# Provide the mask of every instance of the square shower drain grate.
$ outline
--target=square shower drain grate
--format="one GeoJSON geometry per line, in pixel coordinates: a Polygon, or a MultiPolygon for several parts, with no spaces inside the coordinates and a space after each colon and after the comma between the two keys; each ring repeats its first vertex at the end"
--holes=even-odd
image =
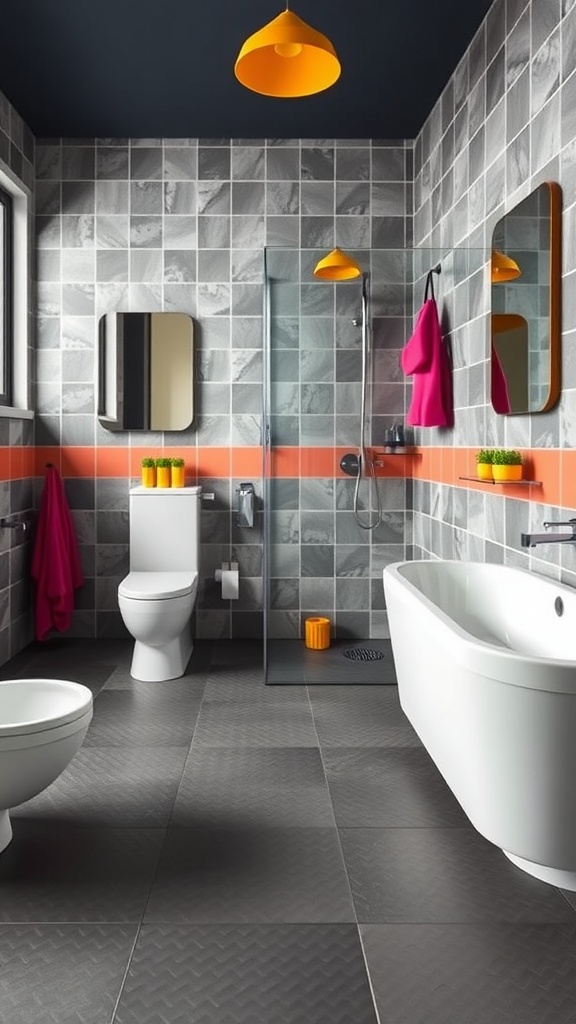
{"type": "Polygon", "coordinates": [[[382,651],[376,649],[364,648],[354,648],[343,651],[343,655],[350,660],[369,662],[379,660],[384,658],[384,655],[382,651]]]}

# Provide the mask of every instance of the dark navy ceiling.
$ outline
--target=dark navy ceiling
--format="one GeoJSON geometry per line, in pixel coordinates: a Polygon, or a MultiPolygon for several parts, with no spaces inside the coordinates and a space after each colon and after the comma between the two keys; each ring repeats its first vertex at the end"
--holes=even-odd
{"type": "Polygon", "coordinates": [[[282,0],[108,0],[19,0],[2,5],[0,40],[0,88],[38,137],[311,138],[411,138],[416,135],[489,9],[492,0],[318,0],[292,0],[291,9],[332,40],[344,69],[336,86],[314,97],[286,101],[259,96],[243,88],[234,77],[233,64],[244,39],[285,9],[282,0]]]}

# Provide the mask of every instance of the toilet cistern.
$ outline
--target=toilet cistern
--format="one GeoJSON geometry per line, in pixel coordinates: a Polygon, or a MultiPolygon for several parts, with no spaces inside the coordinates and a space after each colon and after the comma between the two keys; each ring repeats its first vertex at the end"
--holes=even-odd
{"type": "Polygon", "coordinates": [[[198,585],[201,487],[189,487],[160,489],[137,487],[130,490],[130,571],[118,587],[118,602],[124,623],[135,640],[131,669],[132,678],[144,681],[159,682],[181,677],[184,673],[193,649],[192,620],[198,585]]]}

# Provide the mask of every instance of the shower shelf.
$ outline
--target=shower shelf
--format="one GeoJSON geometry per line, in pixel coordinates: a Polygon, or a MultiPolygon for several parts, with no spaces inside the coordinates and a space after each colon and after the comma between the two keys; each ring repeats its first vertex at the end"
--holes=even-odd
{"type": "Polygon", "coordinates": [[[504,485],[509,486],[542,486],[542,482],[535,480],[528,480],[524,479],[518,480],[505,480],[481,479],[476,476],[459,476],[460,481],[461,480],[473,481],[477,483],[500,486],[504,485]]]}
{"type": "Polygon", "coordinates": [[[404,446],[394,450],[388,449],[383,449],[381,450],[373,448],[371,450],[374,455],[379,456],[415,455],[419,454],[417,448],[408,446],[404,446]]]}

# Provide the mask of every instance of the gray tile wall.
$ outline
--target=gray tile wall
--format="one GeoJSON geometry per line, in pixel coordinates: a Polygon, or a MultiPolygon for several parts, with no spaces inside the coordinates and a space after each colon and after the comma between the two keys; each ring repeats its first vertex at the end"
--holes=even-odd
{"type": "MultiPolygon", "coordinates": [[[[37,142],[37,259],[38,263],[36,419],[36,445],[102,446],[178,445],[193,449],[260,445],[262,427],[264,246],[283,246],[305,259],[336,244],[372,251],[374,332],[377,364],[374,403],[374,439],[404,408],[404,386],[399,380],[393,354],[403,343],[406,290],[386,264],[386,250],[411,246],[412,145],[384,140],[59,139],[37,142]],[[112,310],[159,310],[187,312],[197,320],[197,414],[191,430],[172,434],[112,434],[101,428],[95,415],[95,337],[99,317],[112,310]]],[[[235,527],[231,510],[237,481],[210,477],[210,467],[201,469],[199,481],[217,497],[203,512],[203,578],[198,601],[197,634],[204,637],[259,635],[262,627],[262,512],[252,532],[235,527]],[[216,567],[229,558],[239,560],[242,584],[239,602],[223,603],[213,576],[216,567]]],[[[113,635],[122,629],[116,602],[117,584],[127,570],[128,479],[69,480],[68,491],[80,538],[86,579],[74,625],[76,635],[113,635]]],[[[311,346],[300,393],[303,432],[297,444],[347,444],[358,424],[358,362],[343,364],[342,323],[349,311],[335,303],[333,289],[324,289],[321,297],[332,296],[328,348],[311,346]],[[339,359],[338,416],[334,384],[324,383],[321,358],[339,359]]],[[[313,552],[324,551],[319,519],[322,497],[303,480],[297,497],[279,497],[286,482],[277,484],[276,520],[290,508],[298,515],[282,528],[297,530],[297,567],[276,599],[292,608],[292,587],[301,588],[306,606],[315,606],[322,596],[309,591],[319,568],[310,562],[313,552]]],[[[324,576],[331,608],[348,614],[347,626],[362,636],[385,627],[380,586],[371,586],[369,565],[357,561],[337,587],[334,569],[324,576]]],[[[388,543],[404,555],[409,538],[408,491],[403,482],[384,492],[385,507],[394,527],[376,538],[372,563],[389,556],[388,543]]],[[[329,479],[319,485],[335,494],[344,520],[350,501],[348,483],[329,479]]],[[[288,361],[296,355],[287,344],[281,376],[289,375],[288,361]]],[[[289,419],[278,410],[279,426],[291,439],[289,419]]],[[[315,312],[313,282],[308,291],[309,313],[315,312]]],[[[254,481],[261,500],[262,478],[254,481]]]]}
{"type": "MultiPolygon", "coordinates": [[[[575,307],[576,259],[575,238],[576,199],[576,5],[570,0],[496,0],[414,143],[414,243],[421,246],[489,247],[495,223],[543,181],[558,180],[563,190],[563,272],[562,393],[558,407],[546,414],[507,417],[495,414],[488,398],[488,324],[490,287],[485,276],[471,276],[462,299],[458,342],[453,348],[459,393],[463,398],[453,431],[421,430],[420,443],[438,445],[573,448],[575,444],[576,365],[573,355],[576,327],[575,307]]],[[[543,518],[562,519],[575,515],[574,509],[547,509],[538,503],[425,483],[414,484],[415,551],[439,557],[476,558],[533,568],[576,585],[576,553],[573,548],[537,547],[528,554],[519,546],[520,531],[540,530],[543,518]]]]}
{"type": "MultiPolygon", "coordinates": [[[[0,665],[29,643],[32,638],[32,593],[30,579],[31,534],[18,530],[0,529],[0,665]]],[[[35,140],[30,130],[4,95],[0,92],[0,164],[6,173],[29,192],[31,199],[31,213],[33,213],[35,140]]],[[[33,482],[31,478],[0,479],[0,518],[20,513],[32,517],[33,501],[33,482]]],[[[0,448],[31,446],[33,442],[33,420],[0,418],[0,448]]],[[[28,353],[29,366],[33,359],[33,340],[31,326],[28,353]]],[[[30,224],[30,245],[33,246],[32,230],[33,220],[31,215],[30,224]]]]}

